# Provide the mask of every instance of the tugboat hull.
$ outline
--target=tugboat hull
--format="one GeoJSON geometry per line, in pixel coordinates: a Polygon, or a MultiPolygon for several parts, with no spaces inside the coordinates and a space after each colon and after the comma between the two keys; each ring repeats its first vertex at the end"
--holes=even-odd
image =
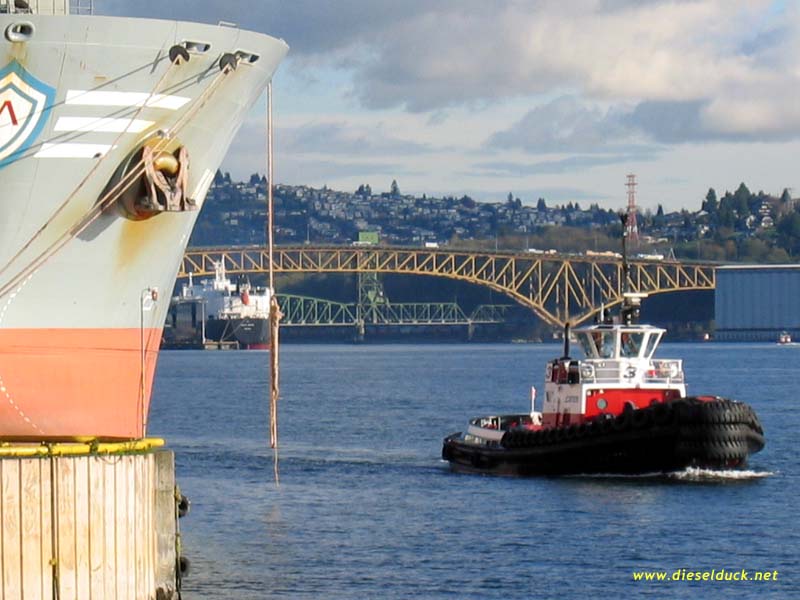
{"type": "Polygon", "coordinates": [[[677,471],[687,467],[724,469],[744,466],[750,454],[757,452],[764,447],[763,430],[754,412],[747,404],[719,398],[711,400],[688,398],[640,409],[626,411],[615,417],[568,426],[530,430],[518,428],[506,431],[498,442],[458,433],[445,438],[442,455],[454,471],[515,476],[584,474],[634,474],[677,471]]]}

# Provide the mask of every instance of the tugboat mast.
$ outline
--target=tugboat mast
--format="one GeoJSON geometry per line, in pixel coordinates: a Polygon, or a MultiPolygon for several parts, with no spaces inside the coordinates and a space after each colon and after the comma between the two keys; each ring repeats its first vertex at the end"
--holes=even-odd
{"type": "Polygon", "coordinates": [[[640,306],[641,300],[647,294],[633,293],[629,273],[630,272],[627,254],[628,222],[629,215],[625,213],[620,213],[620,218],[622,226],[622,255],[623,285],[623,300],[620,312],[621,322],[626,325],[630,325],[638,323],[640,314],[640,306]]]}

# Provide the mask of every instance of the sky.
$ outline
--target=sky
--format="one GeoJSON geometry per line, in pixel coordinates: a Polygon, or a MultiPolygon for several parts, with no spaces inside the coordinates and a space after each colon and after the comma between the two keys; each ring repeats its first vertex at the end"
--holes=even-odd
{"type": "MultiPolygon", "coordinates": [[[[570,202],[619,209],[626,205],[626,175],[636,174],[638,205],[643,209],[698,210],[710,186],[720,195],[744,182],[750,189],[779,195],[785,187],[800,197],[800,0],[228,0],[95,0],[95,13],[218,23],[220,19],[286,40],[291,50],[273,78],[275,182],[353,191],[364,182],[376,192],[388,191],[393,179],[406,194],[469,196],[482,201],[502,201],[510,193],[531,205],[543,196],[549,205],[570,202]]],[[[265,171],[263,97],[243,126],[222,166],[236,179],[265,171]]]]}

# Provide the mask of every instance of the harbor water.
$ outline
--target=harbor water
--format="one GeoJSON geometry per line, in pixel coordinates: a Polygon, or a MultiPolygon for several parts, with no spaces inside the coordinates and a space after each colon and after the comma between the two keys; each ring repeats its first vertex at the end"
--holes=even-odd
{"type": "Polygon", "coordinates": [[[530,385],[543,386],[544,363],[562,350],[557,345],[283,345],[281,354],[280,487],[274,485],[272,453],[268,446],[268,354],[264,352],[162,351],[155,384],[148,434],[165,437],[175,452],[180,489],[192,500],[192,512],[181,521],[184,553],[191,559],[191,571],[183,584],[186,599],[538,598],[615,597],[787,598],[800,596],[800,576],[797,558],[800,534],[795,512],[800,491],[797,439],[800,422],[796,400],[800,346],[711,344],[663,344],[658,356],[683,358],[690,394],[716,394],[746,401],[756,409],[766,430],[767,448],[752,458],[748,470],[719,477],[697,472],[637,477],[503,478],[453,474],[440,459],[442,437],[463,428],[468,418],[487,413],[524,412],[529,407],[530,385]],[[689,580],[687,573],[722,572],[777,572],[777,579],[766,581],[689,580]],[[666,581],[634,581],[636,572],[666,573],[666,581]]]}

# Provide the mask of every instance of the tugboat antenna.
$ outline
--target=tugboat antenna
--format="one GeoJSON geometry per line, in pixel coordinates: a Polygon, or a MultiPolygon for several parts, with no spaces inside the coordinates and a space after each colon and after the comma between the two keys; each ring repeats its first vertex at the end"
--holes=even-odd
{"type": "Polygon", "coordinates": [[[647,295],[633,293],[631,289],[631,283],[629,273],[629,266],[627,254],[627,244],[628,230],[627,226],[629,214],[624,213],[619,214],[622,226],[622,264],[623,278],[622,291],[623,299],[620,314],[622,323],[626,325],[630,325],[638,321],[641,299],[647,295]]]}
{"type": "Polygon", "coordinates": [[[627,226],[628,218],[628,214],[624,213],[620,213],[619,215],[622,227],[622,261],[624,282],[623,283],[623,295],[631,292],[630,288],[629,267],[627,253],[627,243],[628,231],[627,226]]]}

